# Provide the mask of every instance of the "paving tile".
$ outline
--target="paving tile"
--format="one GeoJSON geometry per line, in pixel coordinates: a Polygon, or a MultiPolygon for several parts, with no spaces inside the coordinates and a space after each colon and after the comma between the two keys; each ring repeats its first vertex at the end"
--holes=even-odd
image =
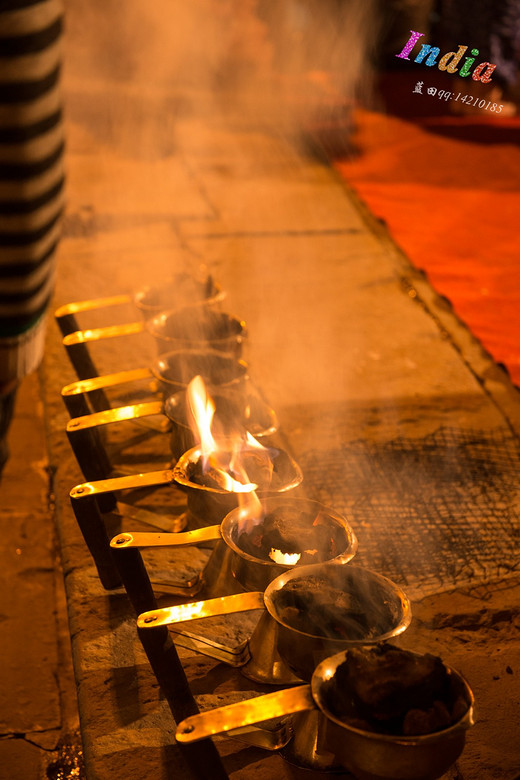
{"type": "Polygon", "coordinates": [[[0,589],[2,593],[2,621],[3,625],[2,662],[0,669],[0,733],[46,732],[60,727],[60,701],[57,680],[58,659],[54,585],[55,579],[56,539],[49,499],[47,464],[40,392],[38,377],[33,375],[23,383],[17,401],[18,412],[12,426],[9,438],[12,456],[5,469],[0,490],[2,505],[0,520],[2,531],[2,570],[0,574],[0,589]]]}
{"type": "Polygon", "coordinates": [[[43,779],[43,764],[41,751],[35,746],[23,739],[0,739],[0,776],[1,780],[37,780],[43,779]]]}

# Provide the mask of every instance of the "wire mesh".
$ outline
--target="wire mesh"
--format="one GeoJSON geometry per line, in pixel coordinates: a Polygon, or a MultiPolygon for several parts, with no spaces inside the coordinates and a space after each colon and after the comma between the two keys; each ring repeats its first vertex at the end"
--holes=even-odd
{"type": "Polygon", "coordinates": [[[328,452],[313,450],[299,458],[308,492],[315,498],[345,514],[350,518],[359,540],[359,551],[355,562],[372,568],[405,586],[410,594],[423,595],[477,581],[496,580],[520,570],[520,449],[518,441],[507,429],[484,431],[442,427],[424,438],[412,439],[399,437],[387,442],[354,441],[328,452]]]}

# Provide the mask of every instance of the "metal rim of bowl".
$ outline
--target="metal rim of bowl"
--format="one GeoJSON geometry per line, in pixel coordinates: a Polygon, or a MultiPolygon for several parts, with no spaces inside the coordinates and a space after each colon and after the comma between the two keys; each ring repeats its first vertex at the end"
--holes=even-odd
{"type": "Polygon", "coordinates": [[[283,627],[303,637],[315,640],[325,640],[331,643],[336,643],[344,648],[346,645],[355,646],[372,645],[400,635],[409,627],[412,618],[410,601],[402,589],[391,580],[369,569],[350,564],[346,567],[339,567],[330,562],[311,564],[305,566],[295,567],[281,575],[271,582],[264,594],[264,600],[265,606],[270,615],[283,627]],[[306,576],[321,573],[317,570],[333,566],[336,572],[352,572],[361,571],[365,573],[369,573],[371,577],[386,588],[390,587],[400,601],[402,613],[401,619],[394,628],[374,638],[370,638],[351,640],[306,632],[292,626],[281,618],[278,614],[273,599],[273,594],[282,589],[286,581],[297,577],[302,578],[306,576]]]}
{"type": "MultiPolygon", "coordinates": [[[[182,455],[173,468],[173,478],[177,483],[198,491],[201,490],[210,493],[224,495],[238,495],[238,493],[220,488],[216,488],[193,482],[187,475],[187,464],[198,462],[202,454],[200,445],[190,449],[182,455]]],[[[277,447],[278,452],[283,452],[290,461],[294,472],[293,478],[282,487],[275,490],[270,490],[270,488],[258,488],[257,492],[269,492],[284,493],[298,486],[303,479],[303,475],[299,466],[285,451],[277,447]]]]}
{"type": "MultiPolygon", "coordinates": [[[[346,533],[347,545],[343,551],[333,558],[327,559],[326,563],[331,563],[344,556],[349,556],[345,563],[353,559],[358,549],[358,541],[347,519],[319,502],[309,499],[286,496],[282,497],[276,496],[269,496],[262,499],[262,504],[285,502],[307,504],[311,504],[325,511],[331,520],[346,533]]],[[[241,512],[241,507],[234,509],[225,516],[221,524],[222,536],[230,548],[244,559],[256,564],[267,567],[276,566],[282,571],[291,571],[297,567],[301,570],[302,566],[277,563],[275,561],[256,558],[242,549],[231,535],[236,523],[235,517],[241,512]]]]}
{"type": "MultiPolygon", "coordinates": [[[[311,682],[312,694],[316,704],[326,717],[343,729],[370,740],[376,740],[381,742],[411,745],[439,741],[462,728],[469,728],[474,723],[474,695],[466,679],[462,674],[446,664],[444,665],[449,675],[455,677],[462,685],[467,703],[467,710],[461,717],[447,728],[418,735],[405,735],[387,734],[371,730],[362,729],[343,721],[331,712],[323,700],[322,689],[322,683],[332,678],[337,667],[347,659],[349,650],[346,649],[321,661],[315,669],[311,682]]],[[[414,655],[421,655],[419,652],[414,655]]]]}

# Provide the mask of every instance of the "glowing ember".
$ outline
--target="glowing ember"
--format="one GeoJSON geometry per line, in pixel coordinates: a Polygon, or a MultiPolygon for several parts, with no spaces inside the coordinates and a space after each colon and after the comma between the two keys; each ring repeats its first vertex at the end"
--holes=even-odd
{"type": "Polygon", "coordinates": [[[275,563],[285,565],[294,565],[298,562],[301,557],[301,553],[287,554],[282,553],[280,550],[273,548],[270,549],[269,556],[275,563]]]}

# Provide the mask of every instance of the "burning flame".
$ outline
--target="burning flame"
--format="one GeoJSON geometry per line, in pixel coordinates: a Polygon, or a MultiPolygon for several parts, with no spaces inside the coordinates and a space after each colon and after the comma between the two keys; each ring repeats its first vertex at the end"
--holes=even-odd
{"type": "Polygon", "coordinates": [[[269,556],[275,563],[285,565],[296,565],[301,557],[301,553],[282,553],[279,549],[271,548],[269,556]]]}
{"type": "Polygon", "coordinates": [[[264,516],[264,509],[255,491],[245,494],[241,494],[238,498],[239,503],[238,514],[238,522],[237,526],[239,535],[245,532],[250,533],[253,527],[261,522],[264,516]]]}
{"type": "Polygon", "coordinates": [[[199,439],[201,447],[203,466],[203,470],[207,469],[208,461],[211,453],[217,449],[217,445],[211,431],[211,427],[215,411],[215,405],[212,399],[207,392],[204,381],[200,375],[196,375],[190,382],[187,389],[187,413],[190,426],[199,439]]]}
{"type": "Polygon", "coordinates": [[[218,480],[222,488],[227,491],[242,494],[248,494],[253,492],[258,486],[254,483],[244,483],[233,478],[228,472],[214,464],[213,459],[210,457],[210,464],[213,470],[218,476],[218,480]]]}
{"type": "Polygon", "coordinates": [[[248,432],[243,435],[234,435],[230,449],[228,436],[225,446],[219,444],[213,434],[212,425],[215,412],[215,403],[208,393],[203,378],[198,375],[190,381],[187,390],[187,414],[190,427],[200,443],[202,471],[206,473],[211,470],[212,475],[223,489],[237,493],[252,493],[259,485],[249,479],[247,465],[261,473],[263,482],[269,485],[273,471],[273,464],[268,450],[264,447],[248,432]]]}

